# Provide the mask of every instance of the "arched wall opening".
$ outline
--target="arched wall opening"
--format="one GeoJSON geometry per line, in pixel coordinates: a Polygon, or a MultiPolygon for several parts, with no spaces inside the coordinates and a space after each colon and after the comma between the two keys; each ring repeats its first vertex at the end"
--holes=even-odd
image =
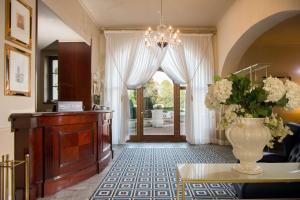
{"type": "MultiPolygon", "coordinates": [[[[269,63],[270,65],[268,69],[268,75],[275,77],[281,78],[282,80],[286,79],[290,79],[296,83],[300,84],[300,39],[300,14],[280,22],[269,30],[264,33],[253,42],[241,58],[238,65],[238,70],[251,65],[258,63],[269,63]]],[[[293,111],[287,111],[283,109],[275,109],[276,112],[283,117],[286,121],[290,121],[300,123],[300,108],[293,111]]],[[[262,79],[265,75],[264,74],[264,70],[256,74],[258,79],[262,79]]]]}
{"type": "Polygon", "coordinates": [[[240,68],[239,64],[242,57],[250,46],[254,42],[262,35],[267,31],[281,22],[298,14],[300,14],[299,10],[295,10],[293,11],[285,11],[274,14],[263,19],[252,26],[246,31],[242,34],[242,35],[232,47],[226,56],[225,59],[223,66],[221,70],[221,75],[224,76],[228,75],[228,74],[232,73],[240,68]]]}

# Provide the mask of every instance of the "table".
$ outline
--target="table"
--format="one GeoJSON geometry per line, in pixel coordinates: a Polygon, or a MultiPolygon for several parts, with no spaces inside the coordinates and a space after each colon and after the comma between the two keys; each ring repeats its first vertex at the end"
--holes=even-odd
{"type": "Polygon", "coordinates": [[[253,175],[243,174],[236,171],[231,168],[239,163],[225,163],[203,164],[178,164],[176,169],[177,191],[177,199],[180,199],[179,190],[180,192],[180,180],[181,182],[182,199],[185,199],[185,184],[190,183],[261,183],[284,182],[300,182],[300,163],[257,163],[263,169],[263,173],[257,175],[253,175]]]}

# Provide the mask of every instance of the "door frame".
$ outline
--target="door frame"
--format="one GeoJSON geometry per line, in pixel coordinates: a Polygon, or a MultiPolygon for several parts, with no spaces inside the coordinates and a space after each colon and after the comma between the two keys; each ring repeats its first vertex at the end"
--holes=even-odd
{"type": "Polygon", "coordinates": [[[180,85],[176,84],[173,81],[173,85],[174,113],[174,135],[144,135],[144,124],[143,126],[144,121],[143,119],[144,97],[143,95],[144,91],[143,87],[137,89],[137,103],[136,116],[137,120],[136,129],[136,135],[130,135],[130,137],[129,141],[134,142],[186,142],[186,136],[182,135],[180,135],[180,85]]]}

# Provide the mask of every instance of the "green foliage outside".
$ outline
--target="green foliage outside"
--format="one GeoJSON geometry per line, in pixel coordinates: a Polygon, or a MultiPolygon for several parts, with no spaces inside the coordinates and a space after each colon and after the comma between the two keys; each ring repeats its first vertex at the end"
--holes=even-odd
{"type": "Polygon", "coordinates": [[[173,107],[173,84],[167,80],[165,80],[161,82],[160,86],[161,90],[160,93],[157,98],[157,102],[160,104],[163,104],[165,108],[166,107],[168,108],[173,107]]]}
{"type": "MultiPolygon", "coordinates": [[[[151,79],[148,83],[145,84],[144,89],[144,102],[145,110],[150,110],[154,109],[155,105],[159,104],[163,105],[164,112],[165,111],[172,111],[174,106],[173,95],[173,85],[170,81],[166,80],[162,81],[161,83],[155,82],[155,81],[151,79]]],[[[136,107],[137,104],[136,99],[136,91],[129,91],[130,106],[136,107]]],[[[184,111],[185,105],[185,91],[180,90],[180,105],[181,111],[184,111]]]]}

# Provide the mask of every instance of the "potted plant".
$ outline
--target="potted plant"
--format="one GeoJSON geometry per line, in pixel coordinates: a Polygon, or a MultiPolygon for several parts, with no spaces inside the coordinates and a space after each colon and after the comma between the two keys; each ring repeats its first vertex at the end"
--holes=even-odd
{"type": "Polygon", "coordinates": [[[284,82],[277,78],[269,77],[258,83],[251,82],[249,78],[245,77],[240,77],[235,74],[223,79],[219,77],[215,77],[215,83],[209,86],[205,101],[206,106],[210,109],[216,110],[220,109],[222,114],[218,128],[224,130],[227,138],[233,147],[233,153],[236,158],[240,160],[240,164],[233,169],[248,174],[259,174],[263,170],[255,163],[263,157],[263,148],[267,145],[271,148],[276,140],[281,141],[287,135],[292,133],[284,123],[283,119],[273,112],[273,108],[277,106],[287,109],[294,109],[300,106],[300,86],[293,82],[288,80],[284,82]]]}

